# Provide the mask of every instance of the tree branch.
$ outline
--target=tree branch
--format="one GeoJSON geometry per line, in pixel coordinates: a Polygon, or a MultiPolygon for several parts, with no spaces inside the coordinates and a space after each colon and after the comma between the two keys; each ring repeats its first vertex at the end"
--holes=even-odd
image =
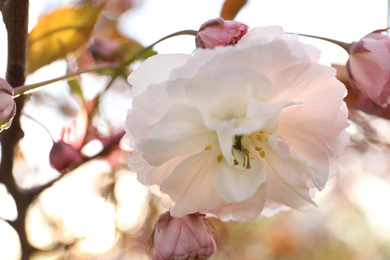
{"type": "MultiPolygon", "coordinates": [[[[8,191],[13,197],[15,201],[18,213],[17,220],[8,223],[18,232],[22,250],[22,259],[30,259],[30,254],[36,250],[31,246],[27,239],[25,224],[25,218],[27,210],[33,199],[26,193],[18,187],[13,175],[13,167],[15,150],[19,141],[24,135],[20,125],[20,117],[24,102],[24,98],[22,97],[15,100],[17,107],[17,111],[10,129],[1,133],[0,138],[2,151],[2,155],[0,167],[0,182],[4,183],[8,191]]],[[[6,79],[11,86],[16,87],[24,84],[26,73],[28,22],[28,14],[29,4],[28,0],[1,0],[0,8],[7,31],[8,49],[8,54],[6,79]]]]}

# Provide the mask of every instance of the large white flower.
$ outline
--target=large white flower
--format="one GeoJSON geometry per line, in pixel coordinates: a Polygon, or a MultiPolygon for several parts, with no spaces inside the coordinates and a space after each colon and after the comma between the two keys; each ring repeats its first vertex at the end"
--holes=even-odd
{"type": "Polygon", "coordinates": [[[349,139],[345,131],[347,125],[347,110],[343,100],[346,90],[343,84],[335,79],[335,69],[318,64],[319,50],[298,41],[297,37],[286,37],[280,27],[265,27],[251,29],[235,46],[218,47],[212,50],[198,49],[194,55],[175,54],[171,55],[157,55],[146,60],[128,79],[134,90],[133,108],[129,110],[125,125],[130,144],[134,150],[129,159],[129,167],[137,172],[139,181],[148,186],[158,186],[165,199],[164,205],[170,208],[172,216],[179,217],[196,212],[205,212],[226,220],[247,220],[258,216],[262,210],[267,214],[285,206],[303,210],[315,204],[312,199],[313,191],[323,189],[327,181],[337,170],[336,156],[342,152],[349,139]]]}

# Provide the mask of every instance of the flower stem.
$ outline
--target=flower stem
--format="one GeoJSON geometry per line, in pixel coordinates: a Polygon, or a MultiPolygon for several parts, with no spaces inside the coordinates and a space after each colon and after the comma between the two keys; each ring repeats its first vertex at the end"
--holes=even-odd
{"type": "Polygon", "coordinates": [[[123,63],[126,67],[127,66],[133,62],[138,58],[144,54],[146,52],[151,49],[157,44],[165,40],[176,36],[183,35],[190,35],[197,36],[195,35],[199,32],[195,30],[181,30],[183,31],[179,31],[166,36],[162,38],[150,45],[142,49],[138,52],[132,57],[123,63]]]}
{"type": "Polygon", "coordinates": [[[15,98],[23,94],[27,94],[30,93],[40,87],[60,81],[65,80],[70,80],[84,73],[100,71],[100,70],[113,69],[117,69],[116,66],[110,65],[111,66],[105,65],[103,66],[98,66],[91,68],[67,74],[56,78],[41,82],[28,85],[19,86],[15,88],[14,89],[14,98],[15,98]]]}
{"type": "Polygon", "coordinates": [[[198,31],[192,30],[182,30],[184,31],[179,31],[166,36],[162,38],[150,45],[142,49],[136,53],[134,55],[124,62],[119,64],[98,66],[68,74],[56,78],[41,82],[33,84],[20,86],[14,88],[14,98],[15,98],[23,94],[31,93],[33,91],[43,86],[64,80],[70,80],[84,73],[94,72],[102,70],[110,70],[120,71],[132,63],[139,58],[146,52],[151,49],[157,44],[165,40],[176,36],[183,35],[191,35],[195,36],[198,31]]]}
{"type": "Polygon", "coordinates": [[[330,42],[339,46],[344,49],[347,53],[349,53],[349,49],[352,44],[353,43],[347,43],[340,41],[324,37],[310,35],[298,33],[286,33],[289,34],[296,34],[301,36],[313,38],[322,40],[330,42]]]}

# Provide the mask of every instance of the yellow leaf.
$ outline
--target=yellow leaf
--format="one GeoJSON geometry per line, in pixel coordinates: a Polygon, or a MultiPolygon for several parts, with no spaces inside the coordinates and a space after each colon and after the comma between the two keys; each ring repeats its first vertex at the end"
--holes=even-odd
{"type": "Polygon", "coordinates": [[[38,24],[33,28],[28,37],[28,63],[29,67],[28,72],[31,73],[45,65],[62,58],[66,57],[67,54],[75,50],[88,41],[91,32],[99,16],[103,6],[95,7],[89,6],[85,6],[80,8],[70,7],[63,7],[43,16],[39,19],[38,24]]]}
{"type": "Polygon", "coordinates": [[[247,0],[225,0],[224,4],[223,5],[221,13],[221,17],[226,20],[233,20],[240,10],[247,2],[247,0]]]}

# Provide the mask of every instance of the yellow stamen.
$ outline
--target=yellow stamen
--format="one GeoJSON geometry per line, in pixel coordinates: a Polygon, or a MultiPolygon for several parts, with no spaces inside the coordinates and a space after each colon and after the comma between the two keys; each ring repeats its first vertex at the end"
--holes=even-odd
{"type": "Polygon", "coordinates": [[[262,149],[259,153],[259,154],[263,159],[265,157],[265,153],[262,149]]]}
{"type": "Polygon", "coordinates": [[[220,162],[222,161],[222,156],[220,153],[217,157],[217,161],[220,162]]]}
{"type": "Polygon", "coordinates": [[[257,131],[261,134],[264,134],[266,132],[263,130],[257,131]]]}
{"type": "Polygon", "coordinates": [[[251,139],[253,138],[253,133],[251,133],[246,136],[251,139]]]}
{"type": "Polygon", "coordinates": [[[257,151],[261,151],[263,149],[260,147],[255,147],[256,152],[257,151]]]}
{"type": "Polygon", "coordinates": [[[233,141],[233,146],[235,146],[237,141],[235,138],[233,141]]]}
{"type": "Polygon", "coordinates": [[[212,146],[211,145],[207,145],[204,149],[205,151],[213,149],[212,148],[212,146]]]}
{"type": "Polygon", "coordinates": [[[259,141],[262,141],[263,137],[261,134],[257,134],[256,137],[259,141]]]}

